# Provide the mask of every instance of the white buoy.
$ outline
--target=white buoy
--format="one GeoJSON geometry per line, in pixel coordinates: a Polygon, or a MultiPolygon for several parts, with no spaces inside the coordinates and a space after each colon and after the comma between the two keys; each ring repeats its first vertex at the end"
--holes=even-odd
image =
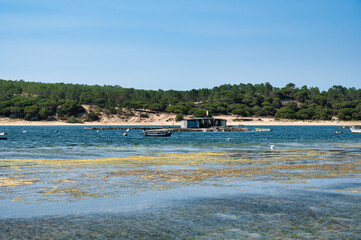
{"type": "Polygon", "coordinates": [[[233,139],[229,138],[226,140],[230,141],[233,139]]]}
{"type": "Polygon", "coordinates": [[[127,133],[124,133],[123,136],[127,136],[127,133]]]}
{"type": "Polygon", "coordinates": [[[99,130],[96,131],[99,132],[99,130]]]}
{"type": "Polygon", "coordinates": [[[23,129],[23,133],[26,133],[28,131],[24,130],[23,129]]]}
{"type": "Polygon", "coordinates": [[[129,132],[130,131],[129,127],[127,130],[126,128],[126,132],[129,132]]]}
{"type": "Polygon", "coordinates": [[[275,147],[275,145],[271,145],[270,148],[272,151],[275,147]]]}

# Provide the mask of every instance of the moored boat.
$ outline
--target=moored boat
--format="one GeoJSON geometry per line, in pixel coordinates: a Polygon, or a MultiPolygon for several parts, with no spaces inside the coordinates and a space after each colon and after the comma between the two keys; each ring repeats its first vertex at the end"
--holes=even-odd
{"type": "Polygon", "coordinates": [[[350,128],[350,129],[352,133],[361,133],[361,128],[353,126],[350,128]]]}
{"type": "Polygon", "coordinates": [[[145,136],[156,137],[167,137],[171,136],[171,131],[169,130],[145,130],[143,131],[145,136]]]}
{"type": "Polygon", "coordinates": [[[0,140],[3,140],[7,139],[7,134],[9,133],[5,132],[0,132],[0,140]]]}
{"type": "Polygon", "coordinates": [[[269,132],[273,130],[269,128],[268,128],[255,128],[256,131],[261,132],[269,132]]]}

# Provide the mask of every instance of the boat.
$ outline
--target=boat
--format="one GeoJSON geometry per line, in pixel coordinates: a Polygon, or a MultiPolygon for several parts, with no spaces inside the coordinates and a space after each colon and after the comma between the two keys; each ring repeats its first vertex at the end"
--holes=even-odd
{"type": "Polygon", "coordinates": [[[352,133],[361,133],[361,128],[353,126],[350,128],[350,129],[352,133]]]}
{"type": "Polygon", "coordinates": [[[3,140],[7,139],[7,134],[9,133],[5,132],[0,132],[0,140],[3,140]]]}
{"type": "Polygon", "coordinates": [[[144,136],[157,137],[167,137],[171,136],[171,131],[169,130],[143,130],[144,134],[144,136]]]}
{"type": "Polygon", "coordinates": [[[268,128],[255,128],[255,131],[262,132],[269,132],[273,130],[269,128],[268,128]]]}

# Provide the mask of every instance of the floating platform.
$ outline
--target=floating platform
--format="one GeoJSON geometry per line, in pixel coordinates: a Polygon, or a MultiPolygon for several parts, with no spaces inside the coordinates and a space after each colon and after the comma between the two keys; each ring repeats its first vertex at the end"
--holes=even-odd
{"type": "Polygon", "coordinates": [[[165,126],[164,127],[154,126],[138,126],[136,127],[86,127],[83,129],[88,130],[162,130],[176,132],[239,132],[252,131],[249,129],[244,127],[232,126],[221,127],[201,128],[185,128],[165,126]]]}
{"type": "Polygon", "coordinates": [[[174,132],[240,132],[251,131],[250,129],[243,127],[232,127],[228,126],[230,127],[224,127],[206,128],[182,128],[170,129],[174,132]]]}
{"type": "Polygon", "coordinates": [[[153,130],[162,129],[166,129],[170,128],[170,127],[148,126],[139,126],[135,127],[86,127],[83,129],[88,130],[153,130]]]}

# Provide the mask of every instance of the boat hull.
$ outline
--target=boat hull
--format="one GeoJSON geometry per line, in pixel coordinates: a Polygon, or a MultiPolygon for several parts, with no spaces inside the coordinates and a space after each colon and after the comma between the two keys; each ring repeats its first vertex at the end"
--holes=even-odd
{"type": "Polygon", "coordinates": [[[0,135],[0,140],[6,140],[7,138],[7,132],[1,132],[0,135]]]}
{"type": "Polygon", "coordinates": [[[351,127],[350,129],[352,133],[361,133],[361,129],[359,128],[351,127]]]}
{"type": "Polygon", "coordinates": [[[272,131],[272,129],[264,128],[256,128],[255,130],[259,132],[268,132],[272,131]]]}
{"type": "Polygon", "coordinates": [[[170,137],[171,135],[171,131],[144,131],[144,136],[151,137],[170,137]]]}

